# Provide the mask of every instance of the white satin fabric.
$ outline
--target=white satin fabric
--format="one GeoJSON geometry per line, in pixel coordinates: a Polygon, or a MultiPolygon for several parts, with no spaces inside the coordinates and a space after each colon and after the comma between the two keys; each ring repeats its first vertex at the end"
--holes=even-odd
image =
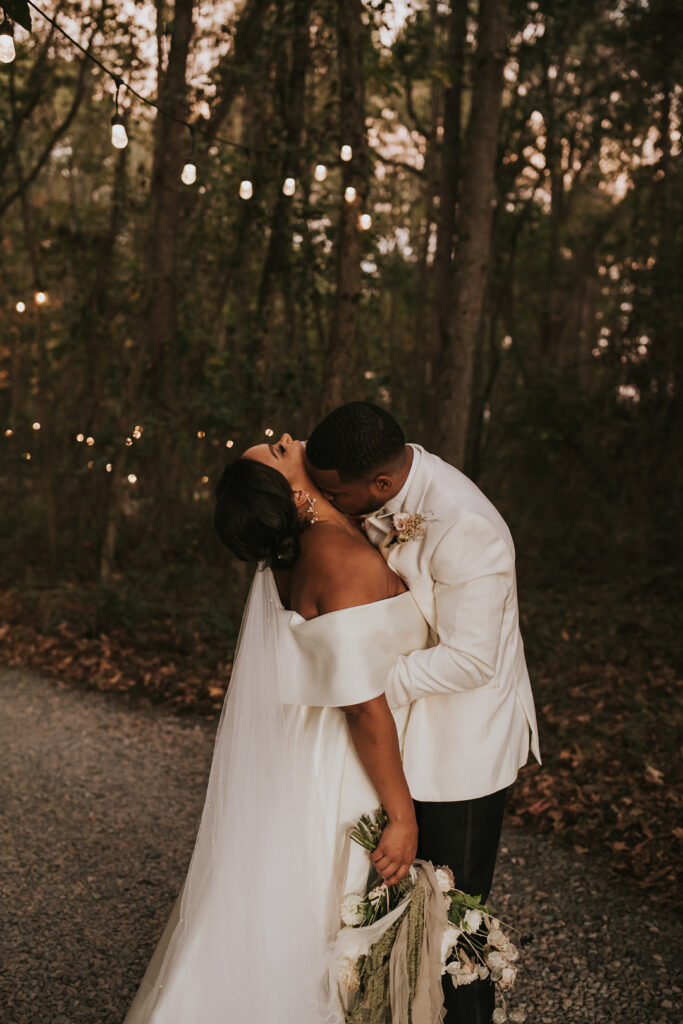
{"type": "MultiPolygon", "coordinates": [[[[229,690],[220,719],[202,819],[186,880],[123,1024],[341,1024],[343,1019],[337,995],[328,984],[329,959],[339,925],[336,879],[348,826],[378,806],[378,797],[353,748],[342,707],[374,698],[384,691],[386,679],[398,656],[424,646],[429,636],[426,624],[410,593],[368,605],[336,611],[309,621],[283,608],[270,570],[256,572],[245,611],[229,690]]],[[[370,867],[368,854],[354,843],[343,892],[363,891],[370,867]]],[[[404,734],[409,708],[395,712],[400,742],[404,734]]]]}

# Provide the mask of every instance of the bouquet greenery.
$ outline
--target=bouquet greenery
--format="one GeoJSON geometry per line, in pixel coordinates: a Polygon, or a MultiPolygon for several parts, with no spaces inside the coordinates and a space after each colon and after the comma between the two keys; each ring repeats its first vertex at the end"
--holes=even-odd
{"type": "MultiPolygon", "coordinates": [[[[388,961],[400,921],[405,914],[418,917],[424,904],[415,888],[415,872],[411,867],[411,873],[395,885],[374,884],[365,895],[347,894],[340,907],[342,926],[357,929],[368,928],[393,912],[404,901],[405,910],[385,933],[361,955],[355,958],[347,958],[339,975],[341,983],[345,988],[346,1024],[382,1023],[386,1012],[388,984],[388,961]]],[[[446,924],[441,943],[441,975],[448,974],[455,988],[489,978],[502,994],[514,985],[517,970],[518,951],[500,922],[478,896],[472,896],[456,888],[452,871],[446,865],[433,868],[446,908],[446,924]]],[[[351,839],[371,853],[376,850],[389,817],[381,807],[374,815],[365,814],[360,818],[351,834],[351,839]]],[[[422,937],[420,923],[417,919],[409,929],[407,960],[412,966],[411,998],[419,965],[422,937]]],[[[505,1008],[499,1007],[494,1013],[493,1024],[501,1024],[508,1019],[505,1008]]],[[[508,1017],[511,1022],[525,1021],[522,1010],[513,1010],[508,1017]]]]}

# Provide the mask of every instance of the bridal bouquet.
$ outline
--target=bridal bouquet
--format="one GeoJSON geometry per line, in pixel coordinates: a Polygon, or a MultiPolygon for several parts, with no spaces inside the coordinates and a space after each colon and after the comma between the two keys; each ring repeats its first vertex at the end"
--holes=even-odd
{"type": "MultiPolygon", "coordinates": [[[[514,985],[518,952],[501,925],[479,897],[470,896],[455,887],[453,873],[447,866],[434,867],[430,862],[416,860],[408,876],[395,885],[377,884],[365,894],[347,894],[340,907],[342,926],[337,939],[332,979],[337,983],[347,1024],[386,1024],[389,1020],[416,1024],[440,1019],[438,1011],[442,1005],[441,977],[447,973],[455,987],[490,977],[502,994],[514,985]]],[[[382,807],[373,816],[363,815],[351,833],[351,838],[371,853],[376,849],[388,820],[382,807]]],[[[508,1019],[504,1008],[496,1009],[492,1024],[500,1024],[508,1019]]],[[[510,1013],[511,1023],[525,1020],[522,1010],[510,1013]]]]}

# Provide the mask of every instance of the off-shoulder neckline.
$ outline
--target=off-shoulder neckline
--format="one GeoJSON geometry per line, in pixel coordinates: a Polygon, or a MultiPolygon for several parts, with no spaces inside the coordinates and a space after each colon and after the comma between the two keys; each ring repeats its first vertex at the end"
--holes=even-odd
{"type": "Polygon", "coordinates": [[[266,570],[269,575],[270,585],[274,593],[274,599],[278,610],[294,617],[304,623],[312,623],[322,619],[326,619],[332,616],[339,616],[346,612],[356,611],[366,609],[373,608],[379,605],[385,605],[389,602],[396,601],[407,596],[414,600],[409,589],[399,594],[386,598],[375,601],[362,604],[349,606],[345,608],[335,610],[315,616],[308,620],[295,610],[285,608],[282,602],[272,570],[270,568],[266,570]]]}

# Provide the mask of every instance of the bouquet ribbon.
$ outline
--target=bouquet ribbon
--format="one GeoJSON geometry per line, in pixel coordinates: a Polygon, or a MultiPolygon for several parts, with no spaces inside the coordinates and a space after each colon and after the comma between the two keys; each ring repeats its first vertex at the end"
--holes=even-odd
{"type": "MultiPolygon", "coordinates": [[[[356,1020],[369,1024],[440,1024],[445,1016],[441,972],[441,947],[443,935],[448,923],[446,904],[431,861],[414,860],[411,870],[414,886],[394,909],[370,926],[341,928],[331,948],[329,983],[340,992],[347,1024],[355,1024],[356,1020]],[[340,982],[343,962],[349,959],[355,961],[362,956],[370,959],[365,985],[360,993],[349,992],[340,982]]],[[[337,873],[338,905],[342,900],[348,867],[351,827],[347,834],[337,873]]]]}

